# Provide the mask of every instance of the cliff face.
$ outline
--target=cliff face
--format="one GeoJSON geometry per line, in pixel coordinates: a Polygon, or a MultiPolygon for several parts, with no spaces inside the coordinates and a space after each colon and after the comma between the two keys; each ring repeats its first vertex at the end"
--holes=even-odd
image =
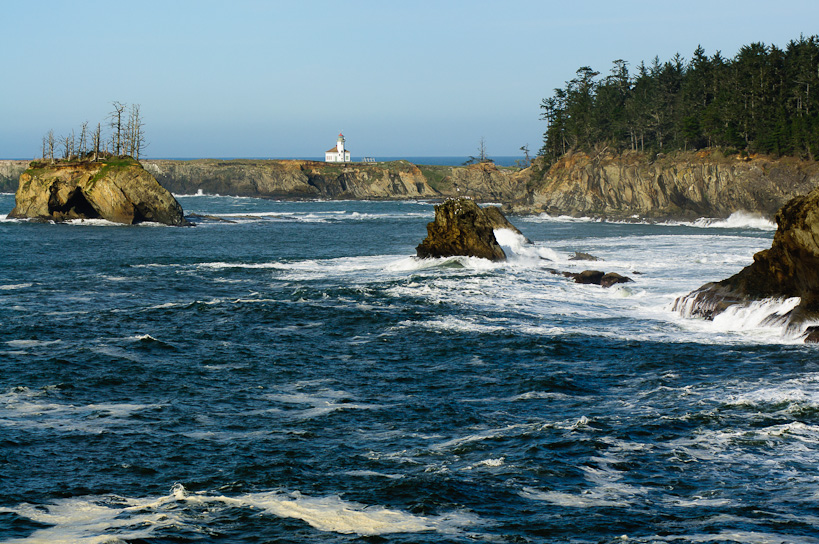
{"type": "Polygon", "coordinates": [[[200,190],[208,194],[289,198],[388,199],[455,197],[464,196],[480,201],[509,202],[524,196],[527,176],[510,169],[499,168],[492,164],[479,164],[462,167],[427,165],[417,166],[406,161],[373,164],[351,163],[345,165],[301,160],[197,160],[187,161],[165,160],[145,160],[141,163],[167,188],[176,194],[193,194],[200,190]]]}
{"type": "Polygon", "coordinates": [[[119,159],[107,162],[95,162],[59,163],[53,165],[33,163],[19,178],[19,184],[15,197],[15,206],[8,217],[41,219],[58,221],[81,218],[100,218],[119,223],[132,224],[147,221],[175,225],[187,225],[181,207],[172,195],[135,161],[128,159],[119,159]]]}
{"type": "Polygon", "coordinates": [[[746,160],[723,156],[720,152],[690,152],[649,160],[647,155],[639,153],[617,155],[605,154],[594,156],[578,153],[565,156],[547,171],[540,171],[537,164],[530,169],[530,187],[525,196],[514,203],[511,209],[520,213],[541,213],[622,218],[634,216],[656,218],[726,217],[736,211],[751,211],[772,217],[785,202],[797,195],[807,193],[819,184],[819,163],[785,158],[781,159],[757,158],[746,160]]]}
{"type": "Polygon", "coordinates": [[[487,162],[457,167],[450,166],[444,167],[422,166],[422,171],[429,177],[438,179],[434,186],[442,195],[453,198],[460,197],[466,197],[482,202],[498,202],[505,203],[524,198],[526,194],[526,185],[532,175],[528,170],[518,171],[508,168],[498,167],[494,163],[487,162]]]}
{"type": "Polygon", "coordinates": [[[179,161],[167,160],[143,160],[143,164],[163,185],[176,194],[192,194],[200,190],[208,194],[293,198],[339,198],[362,199],[430,197],[437,194],[416,166],[403,161],[392,163],[389,167],[356,163],[346,165],[297,160],[233,160],[229,161],[207,160],[179,161]]]}
{"type": "Polygon", "coordinates": [[[17,189],[19,177],[27,168],[30,161],[20,160],[0,160],[0,192],[13,192],[17,189]]]}

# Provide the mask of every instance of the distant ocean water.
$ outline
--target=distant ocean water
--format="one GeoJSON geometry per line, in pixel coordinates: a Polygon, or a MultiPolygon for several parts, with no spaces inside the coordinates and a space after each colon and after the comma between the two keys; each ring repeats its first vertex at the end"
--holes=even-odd
{"type": "Polygon", "coordinates": [[[418,260],[412,255],[434,213],[429,202],[292,202],[202,195],[178,196],[186,212],[220,216],[233,222],[203,221],[193,228],[120,226],[102,221],[38,224],[6,219],[13,195],[0,195],[0,541],[13,543],[382,542],[410,543],[819,542],[819,365],[816,348],[762,318],[772,309],[786,310],[794,301],[774,301],[707,322],[675,315],[668,308],[676,296],[739,270],[772,241],[773,224],[751,216],[673,224],[629,224],[544,216],[510,218],[534,244],[508,231],[497,231],[510,260],[500,264],[469,258],[418,260]],[[574,283],[546,269],[615,271],[636,279],[609,289],[574,283]],[[574,251],[590,252],[602,261],[571,261],[574,251]]]}

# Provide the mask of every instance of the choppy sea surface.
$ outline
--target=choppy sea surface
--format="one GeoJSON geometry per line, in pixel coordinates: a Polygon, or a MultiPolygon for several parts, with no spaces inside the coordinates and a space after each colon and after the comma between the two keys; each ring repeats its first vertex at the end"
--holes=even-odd
{"type": "Polygon", "coordinates": [[[773,310],[786,311],[795,301],[772,301],[707,322],[676,315],[668,309],[676,296],[739,271],[772,242],[773,224],[748,216],[683,224],[623,224],[550,217],[510,217],[533,243],[498,230],[510,261],[497,264],[470,258],[419,260],[412,255],[434,213],[428,202],[288,202],[198,195],[178,197],[187,213],[217,215],[233,222],[201,220],[196,227],[119,226],[101,221],[38,224],[6,219],[14,196],[0,195],[0,541],[11,543],[329,542],[466,543],[578,542],[819,543],[819,357],[794,334],[760,321],[773,310]],[[574,283],[545,269],[578,270],[593,268],[626,274],[636,281],[607,289],[574,283]],[[575,250],[602,258],[600,262],[570,261],[575,250]]]}

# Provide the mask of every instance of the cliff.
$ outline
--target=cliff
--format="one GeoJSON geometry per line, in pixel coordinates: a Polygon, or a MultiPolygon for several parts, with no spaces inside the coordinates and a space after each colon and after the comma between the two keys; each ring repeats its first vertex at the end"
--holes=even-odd
{"type": "MultiPolygon", "coordinates": [[[[145,160],[141,163],[165,187],[176,194],[191,194],[200,191],[210,194],[282,198],[373,199],[440,198],[468,197],[480,202],[504,203],[504,211],[523,214],[549,213],[553,215],[590,216],[608,218],[691,219],[701,217],[726,217],[737,211],[757,212],[769,218],[792,197],[807,193],[819,184],[819,163],[789,158],[754,157],[743,159],[714,151],[680,152],[655,158],[643,153],[569,153],[548,169],[537,158],[529,169],[520,170],[483,163],[465,166],[414,165],[405,161],[371,164],[354,163],[338,164],[298,160],[145,160]]],[[[5,178],[9,192],[26,165],[25,161],[0,161],[0,184],[5,178]]]]}
{"type": "Polygon", "coordinates": [[[15,208],[9,213],[8,218],[24,218],[59,221],[82,218],[100,218],[123,224],[133,224],[145,221],[162,223],[170,225],[187,225],[181,206],[167,190],[137,162],[129,158],[96,162],[59,162],[53,165],[45,162],[34,162],[20,175],[18,188],[15,197],[15,208]]]}
{"type": "Polygon", "coordinates": [[[24,160],[0,160],[0,193],[4,193],[15,192],[17,188],[20,175],[27,169],[30,161],[24,160]]]}
{"type": "Polygon", "coordinates": [[[167,188],[176,194],[193,194],[200,190],[208,194],[286,198],[380,199],[433,198],[467,196],[479,201],[509,202],[524,196],[525,180],[521,181],[519,172],[511,168],[500,168],[491,163],[461,167],[430,165],[415,165],[405,161],[370,164],[359,163],[339,164],[300,160],[208,160],[187,161],[169,160],[145,160],[141,163],[167,188]]]}
{"type": "Polygon", "coordinates": [[[387,166],[352,163],[344,165],[300,160],[198,160],[186,161],[164,160],[143,161],[143,165],[155,176],[162,185],[177,194],[192,194],[201,191],[210,194],[259,197],[364,199],[429,197],[437,194],[417,167],[405,161],[398,161],[387,166]]]}
{"type": "Polygon", "coordinates": [[[718,151],[680,152],[652,159],[646,154],[636,152],[620,154],[600,153],[596,155],[581,153],[567,154],[546,171],[538,161],[528,170],[529,186],[524,197],[513,202],[510,209],[519,213],[547,213],[555,215],[589,216],[620,219],[632,217],[667,219],[691,219],[699,217],[726,217],[736,211],[756,212],[771,218],[783,204],[797,195],[807,193],[819,184],[819,163],[788,158],[755,157],[740,159],[735,156],[726,157],[718,151]]]}

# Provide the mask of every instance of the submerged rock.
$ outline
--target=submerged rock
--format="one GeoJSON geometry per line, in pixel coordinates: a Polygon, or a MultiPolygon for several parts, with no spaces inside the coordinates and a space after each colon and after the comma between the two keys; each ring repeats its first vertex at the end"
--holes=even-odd
{"type": "MultiPolygon", "coordinates": [[[[472,200],[460,198],[448,200],[435,207],[435,219],[427,225],[427,238],[416,247],[417,256],[423,258],[431,257],[470,256],[488,259],[494,261],[506,261],[506,255],[494,236],[494,228],[509,228],[508,226],[496,227],[498,223],[497,215],[493,212],[489,214],[472,200]]],[[[508,223],[499,210],[496,212],[508,223]]]]}
{"type": "Polygon", "coordinates": [[[32,162],[29,167],[20,177],[15,199],[15,207],[9,214],[9,218],[26,218],[57,221],[99,218],[118,223],[133,224],[145,221],[174,225],[188,225],[181,207],[171,193],[164,188],[134,159],[122,158],[101,162],[69,162],[52,164],[32,162]]]}
{"type": "Polygon", "coordinates": [[[732,305],[743,304],[762,299],[780,299],[799,297],[801,302],[786,316],[789,325],[795,326],[809,319],[819,318],[819,187],[806,195],[794,198],[782,207],[776,215],[777,228],[771,248],[754,254],[754,262],[735,275],[719,282],[706,284],[689,294],[676,300],[673,309],[688,316],[696,316],[711,319],[732,305]]]}

